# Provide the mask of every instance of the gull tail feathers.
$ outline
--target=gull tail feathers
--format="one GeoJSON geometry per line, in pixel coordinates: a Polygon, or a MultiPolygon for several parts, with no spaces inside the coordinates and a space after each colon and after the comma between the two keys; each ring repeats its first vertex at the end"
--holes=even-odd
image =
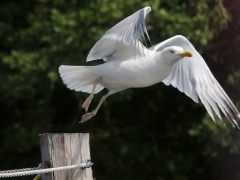
{"type": "MultiPolygon", "coordinates": [[[[93,71],[94,66],[71,66],[61,65],[59,68],[59,72],[63,82],[69,89],[82,92],[91,93],[93,88],[94,82],[98,77],[97,77],[92,73],[93,71]]],[[[104,87],[99,84],[98,83],[95,90],[95,94],[101,91],[104,87]]]]}

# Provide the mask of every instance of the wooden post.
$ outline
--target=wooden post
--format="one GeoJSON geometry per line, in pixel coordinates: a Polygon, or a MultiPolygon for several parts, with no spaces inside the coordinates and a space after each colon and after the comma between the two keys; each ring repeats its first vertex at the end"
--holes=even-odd
{"type": "MultiPolygon", "coordinates": [[[[62,134],[40,134],[40,142],[42,162],[42,167],[45,168],[59,167],[63,166],[81,164],[86,159],[90,158],[89,137],[89,133],[66,133],[62,134]]],[[[90,168],[82,169],[79,168],[74,170],[60,171],[51,173],[43,174],[42,177],[43,180],[93,180],[92,175],[92,171],[91,166],[90,168]]]]}

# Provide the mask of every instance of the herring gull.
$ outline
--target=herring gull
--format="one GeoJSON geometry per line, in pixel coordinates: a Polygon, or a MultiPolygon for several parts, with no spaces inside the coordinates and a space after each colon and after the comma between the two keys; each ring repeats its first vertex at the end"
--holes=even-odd
{"type": "Polygon", "coordinates": [[[88,54],[86,61],[91,61],[99,59],[103,59],[106,63],[95,66],[70,66],[62,65],[58,68],[63,81],[69,89],[89,93],[91,94],[85,101],[82,106],[86,112],[82,117],[80,122],[84,122],[96,115],[101,105],[106,98],[111,95],[129,88],[134,88],[147,87],[157,83],[162,82],[166,85],[171,85],[175,87],[180,91],[183,92],[194,101],[198,103],[200,99],[211,117],[215,122],[212,110],[214,110],[217,116],[222,120],[221,111],[228,119],[234,127],[236,126],[239,128],[234,116],[240,117],[239,112],[228,96],[212,74],[201,55],[197,52],[192,44],[183,35],[177,35],[147,49],[141,42],[141,40],[146,41],[145,36],[151,43],[145,23],[145,17],[152,9],[148,6],[136,12],[123,20],[110,29],[97,41],[88,54]],[[96,108],[92,112],[88,112],[88,108],[94,95],[105,88],[109,90],[107,94],[103,96],[96,108]]]}

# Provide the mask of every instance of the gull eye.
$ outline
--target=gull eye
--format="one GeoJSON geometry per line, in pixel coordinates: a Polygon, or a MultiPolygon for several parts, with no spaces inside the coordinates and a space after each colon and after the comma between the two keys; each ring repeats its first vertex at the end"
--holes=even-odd
{"type": "Polygon", "coordinates": [[[172,49],[171,48],[170,52],[173,53],[176,51],[172,49]]]}

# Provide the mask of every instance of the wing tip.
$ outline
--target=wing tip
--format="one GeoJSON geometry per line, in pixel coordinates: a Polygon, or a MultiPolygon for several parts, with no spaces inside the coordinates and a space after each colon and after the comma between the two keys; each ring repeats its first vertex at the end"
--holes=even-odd
{"type": "MultiPolygon", "coordinates": [[[[193,97],[189,97],[196,103],[199,103],[199,101],[198,97],[192,98],[193,97]]],[[[185,92],[185,94],[186,94],[186,93],[185,92]]]]}
{"type": "Polygon", "coordinates": [[[151,7],[149,6],[147,6],[143,9],[145,9],[145,14],[147,14],[151,11],[151,7]]]}
{"type": "Polygon", "coordinates": [[[234,122],[235,126],[233,124],[234,128],[236,126],[239,130],[240,128],[236,120],[234,119],[231,120],[234,122]]]}

